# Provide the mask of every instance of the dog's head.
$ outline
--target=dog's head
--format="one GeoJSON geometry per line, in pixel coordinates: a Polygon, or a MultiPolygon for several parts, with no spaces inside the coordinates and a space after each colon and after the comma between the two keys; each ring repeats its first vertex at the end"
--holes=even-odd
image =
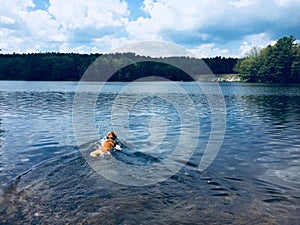
{"type": "Polygon", "coordinates": [[[108,139],[115,140],[117,137],[116,133],[113,131],[112,131],[108,133],[106,137],[108,139]]]}

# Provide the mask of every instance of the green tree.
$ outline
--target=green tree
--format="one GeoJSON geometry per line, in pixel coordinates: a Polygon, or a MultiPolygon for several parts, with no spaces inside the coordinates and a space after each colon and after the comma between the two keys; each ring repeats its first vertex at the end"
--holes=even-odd
{"type": "Polygon", "coordinates": [[[279,39],[274,46],[270,45],[263,49],[259,51],[256,49],[252,49],[249,55],[245,58],[237,63],[235,67],[235,71],[238,72],[241,77],[244,81],[255,82],[261,82],[284,83],[299,82],[299,47],[296,43],[296,39],[292,36],[288,37],[284,37],[279,39]]]}
{"type": "Polygon", "coordinates": [[[274,50],[273,52],[276,69],[274,75],[275,82],[286,83],[291,81],[291,68],[293,63],[295,59],[295,43],[296,39],[292,36],[288,37],[284,37],[278,40],[276,44],[274,46],[274,50]]]}
{"type": "Polygon", "coordinates": [[[300,46],[299,43],[296,47],[296,52],[295,59],[291,66],[291,79],[296,81],[300,83],[300,46]]]}
{"type": "Polygon", "coordinates": [[[247,82],[258,82],[260,81],[259,72],[258,74],[259,69],[261,66],[261,61],[259,60],[260,56],[260,51],[258,47],[253,47],[248,54],[248,55],[245,59],[238,61],[234,68],[234,71],[238,73],[243,80],[247,82]]]}
{"type": "Polygon", "coordinates": [[[270,45],[267,46],[267,47],[261,50],[258,60],[260,60],[260,65],[258,69],[258,74],[260,83],[261,82],[272,82],[274,74],[276,70],[275,54],[273,52],[273,47],[270,45]]]}

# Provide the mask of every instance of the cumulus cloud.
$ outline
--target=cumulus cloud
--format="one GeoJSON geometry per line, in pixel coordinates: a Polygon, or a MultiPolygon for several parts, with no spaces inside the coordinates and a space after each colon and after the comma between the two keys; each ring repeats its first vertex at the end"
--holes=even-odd
{"type": "Polygon", "coordinates": [[[191,0],[187,1],[177,0],[147,0],[134,2],[127,0],[62,0],[44,0],[43,7],[37,6],[33,0],[0,0],[1,7],[0,12],[0,48],[5,52],[59,51],[64,52],[104,52],[123,45],[137,41],[166,41],[175,43],[191,50],[198,55],[206,57],[219,55],[224,56],[243,56],[253,46],[264,46],[285,35],[293,35],[298,39],[300,34],[299,26],[300,22],[299,12],[300,8],[300,0],[267,0],[263,1],[257,0],[191,0]],[[138,14],[133,13],[133,10],[139,10],[138,14]]]}
{"type": "Polygon", "coordinates": [[[249,35],[245,37],[243,42],[241,46],[240,47],[240,53],[242,56],[246,56],[250,51],[253,47],[257,47],[257,48],[261,49],[267,46],[268,45],[272,45],[277,41],[271,39],[268,34],[264,33],[260,33],[262,34],[253,35],[249,35]]]}
{"type": "Polygon", "coordinates": [[[145,0],[142,8],[148,16],[138,18],[136,21],[132,21],[127,28],[130,37],[139,40],[165,40],[177,43],[192,49],[192,51],[202,56],[221,55],[230,56],[243,56],[247,50],[254,46],[262,46],[262,44],[268,44],[284,35],[300,35],[299,27],[300,23],[300,17],[297,15],[300,8],[299,0],[268,0],[264,1],[256,0],[232,0],[228,1],[210,0],[191,0],[183,2],[180,0],[145,0]]]}
{"type": "Polygon", "coordinates": [[[88,51],[95,50],[95,46],[90,46],[94,39],[103,37],[109,34],[113,36],[118,32],[123,29],[128,21],[129,12],[125,1],[114,0],[102,1],[92,0],[88,1],[82,0],[66,0],[62,1],[58,0],[49,0],[49,6],[45,10],[37,9],[32,0],[13,0],[7,1],[1,0],[1,18],[0,35],[1,33],[0,48],[6,52],[26,52],[71,50],[85,49],[88,51]],[[82,45],[88,46],[83,49],[82,45]]]}
{"type": "MultiPolygon", "coordinates": [[[[183,3],[181,0],[145,0],[143,10],[150,15],[145,18],[141,18],[131,23],[133,31],[141,30],[150,27],[150,33],[154,30],[158,33],[170,30],[175,31],[188,32],[192,30],[201,33],[212,34],[214,37],[218,32],[220,37],[225,33],[232,33],[233,37],[241,38],[236,34],[249,35],[256,31],[256,33],[261,33],[261,30],[272,32],[272,27],[268,25],[273,25],[294,19],[296,24],[299,25],[300,19],[295,19],[299,13],[292,9],[298,8],[296,3],[300,0],[291,0],[296,4],[286,4],[287,0],[268,0],[264,1],[256,0],[234,0],[230,1],[208,0],[190,0],[183,3]],[[289,10],[281,8],[282,5],[289,8],[289,10]]],[[[129,33],[135,34],[129,29],[129,33]]],[[[147,33],[148,29],[143,30],[147,33]]]]}
{"type": "Polygon", "coordinates": [[[210,22],[215,16],[217,10],[222,12],[222,2],[218,3],[220,1],[214,0],[191,0],[183,2],[179,0],[160,0],[156,1],[152,0],[145,0],[142,8],[148,16],[139,18],[135,21],[132,21],[129,25],[127,29],[129,36],[133,38],[145,40],[145,38],[159,38],[165,33],[172,31],[177,31],[186,32],[199,29],[199,28],[207,26],[210,22]],[[212,11],[208,10],[212,7],[214,8],[212,11]],[[142,35],[136,36],[137,33],[142,35]]]}
{"type": "Polygon", "coordinates": [[[274,0],[274,3],[279,6],[284,7],[289,7],[294,6],[298,4],[299,6],[300,2],[299,0],[274,0]]]}
{"type": "Polygon", "coordinates": [[[12,18],[5,16],[0,16],[0,20],[3,25],[6,24],[14,24],[15,22],[16,21],[12,18]]]}
{"type": "Polygon", "coordinates": [[[56,20],[60,24],[66,29],[74,29],[78,28],[87,27],[99,28],[109,26],[122,26],[126,23],[129,12],[127,8],[127,4],[125,1],[113,0],[100,1],[96,0],[88,0],[90,1],[82,0],[63,0],[65,1],[57,0],[50,0],[49,12],[56,20]]]}
{"type": "Polygon", "coordinates": [[[196,48],[191,49],[191,53],[192,52],[199,58],[205,58],[213,56],[232,56],[227,54],[232,54],[229,49],[221,49],[217,47],[216,46],[214,43],[209,43],[211,44],[204,44],[194,47],[196,48]]]}

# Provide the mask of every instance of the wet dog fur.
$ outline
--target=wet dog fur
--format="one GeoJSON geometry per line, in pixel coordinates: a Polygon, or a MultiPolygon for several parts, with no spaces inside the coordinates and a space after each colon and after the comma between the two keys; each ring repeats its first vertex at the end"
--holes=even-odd
{"type": "Polygon", "coordinates": [[[106,139],[102,145],[96,150],[90,153],[90,156],[95,157],[101,156],[102,155],[108,153],[113,150],[116,145],[116,141],[117,137],[116,133],[113,131],[107,133],[106,139]]]}

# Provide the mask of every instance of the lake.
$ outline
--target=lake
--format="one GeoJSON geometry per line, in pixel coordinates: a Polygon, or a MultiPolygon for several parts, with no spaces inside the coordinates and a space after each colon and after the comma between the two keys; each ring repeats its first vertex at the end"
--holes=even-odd
{"type": "Polygon", "coordinates": [[[296,85],[287,86],[258,84],[230,83],[162,82],[115,83],[39,82],[9,81],[0,81],[0,224],[195,224],[298,224],[300,219],[300,86],[296,85]],[[122,149],[96,159],[89,157],[89,153],[96,148],[99,140],[111,129],[116,131],[122,144],[122,149]]]}

